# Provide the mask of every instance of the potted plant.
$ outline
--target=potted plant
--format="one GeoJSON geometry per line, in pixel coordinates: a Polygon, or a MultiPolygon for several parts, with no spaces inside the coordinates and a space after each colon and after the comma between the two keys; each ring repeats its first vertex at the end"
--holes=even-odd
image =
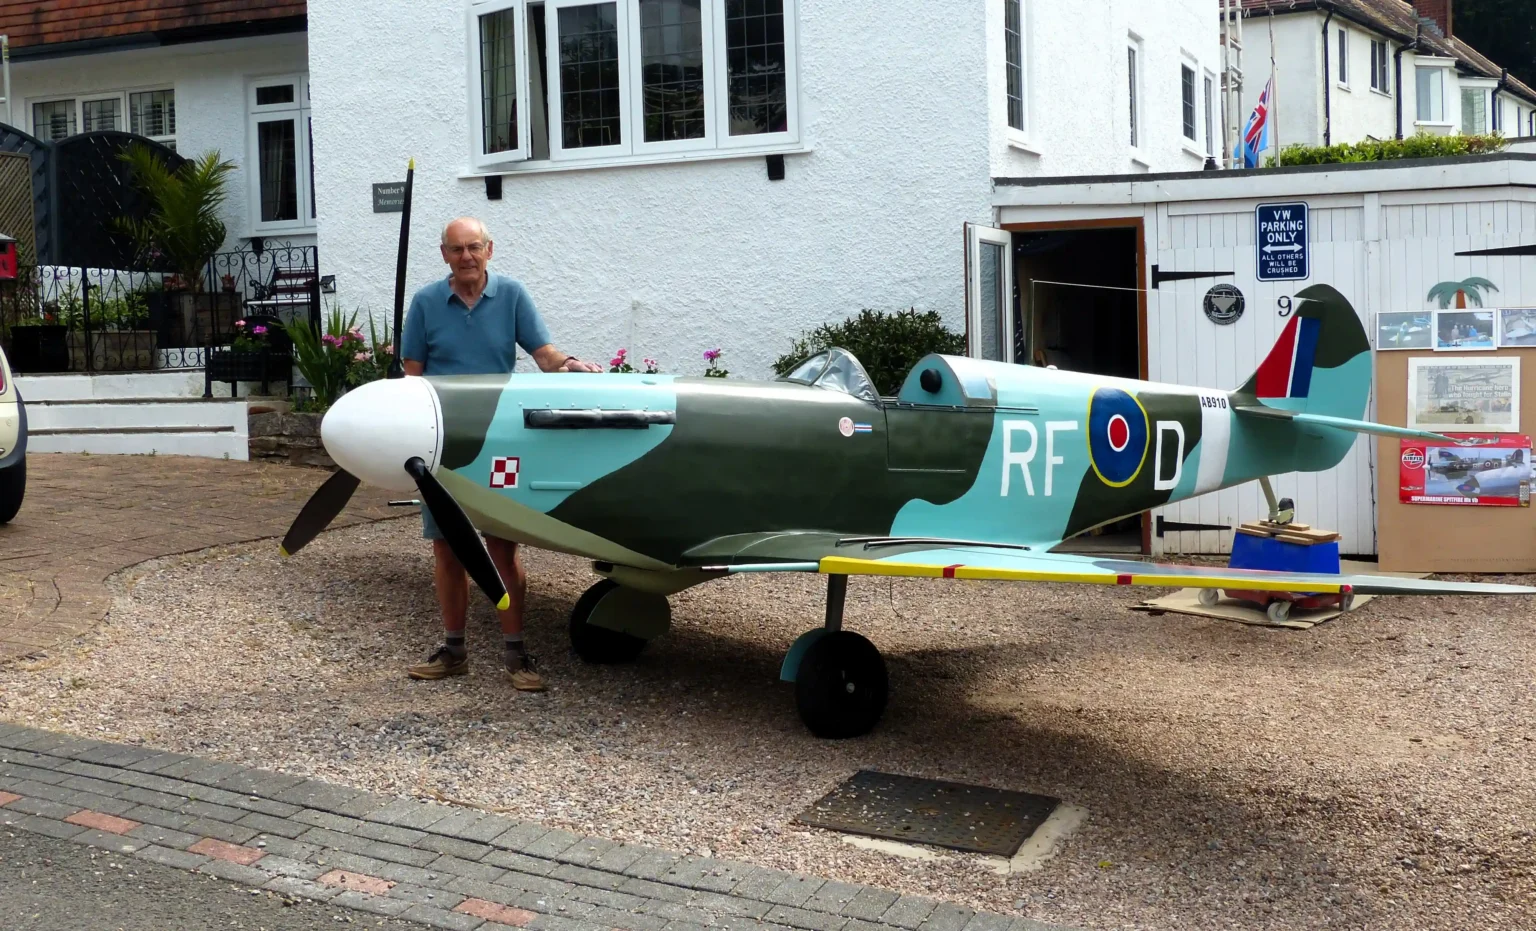
{"type": "Polygon", "coordinates": [[[233,338],[229,345],[210,348],[205,361],[205,396],[211,396],[211,386],[214,381],[230,382],[233,397],[237,381],[261,382],[263,395],[268,393],[270,381],[289,381],[293,364],[291,343],[286,331],[276,317],[253,317],[233,321],[233,338]]]}
{"type": "Polygon", "coordinates": [[[232,331],[238,308],[238,296],[232,292],[203,292],[204,273],[228,234],[219,212],[228,196],[227,178],[235,169],[235,162],[224,160],[213,150],[172,169],[146,146],[134,142],[119,156],[131,166],[134,182],[148,197],[151,206],[145,218],[117,218],[115,225],[146,263],[155,258],[168,269],[165,290],[188,289],[180,298],[180,345],[209,345],[232,331]]]}

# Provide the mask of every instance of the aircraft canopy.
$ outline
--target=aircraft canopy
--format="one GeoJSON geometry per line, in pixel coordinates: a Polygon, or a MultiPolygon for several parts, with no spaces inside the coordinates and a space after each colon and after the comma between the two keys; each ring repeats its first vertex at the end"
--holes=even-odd
{"type": "Polygon", "coordinates": [[[879,395],[863,366],[852,353],[840,348],[831,348],[808,358],[779,380],[815,386],[842,392],[872,403],[878,403],[879,395]]]}

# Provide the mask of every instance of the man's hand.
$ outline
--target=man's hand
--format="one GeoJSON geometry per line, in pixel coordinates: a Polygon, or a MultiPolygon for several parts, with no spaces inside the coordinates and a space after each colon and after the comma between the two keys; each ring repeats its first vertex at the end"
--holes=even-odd
{"type": "Polygon", "coordinates": [[[601,373],[603,369],[599,364],[578,359],[574,357],[568,357],[558,371],[573,372],[601,373]]]}
{"type": "Polygon", "coordinates": [[[548,372],[601,372],[605,370],[596,363],[586,362],[559,350],[550,343],[531,351],[532,358],[541,371],[548,372]]]}

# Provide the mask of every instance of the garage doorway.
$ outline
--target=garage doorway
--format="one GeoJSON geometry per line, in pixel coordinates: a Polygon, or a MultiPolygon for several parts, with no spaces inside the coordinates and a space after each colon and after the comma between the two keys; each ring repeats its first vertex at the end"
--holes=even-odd
{"type": "MultiPolygon", "coordinates": [[[[1016,296],[1013,324],[1016,362],[1114,377],[1145,379],[1147,371],[1143,232],[1140,219],[1004,226],[1011,236],[1016,296]]],[[[1150,517],[1141,514],[1090,530],[1062,544],[1058,551],[1086,553],[1150,553],[1150,517]]]]}

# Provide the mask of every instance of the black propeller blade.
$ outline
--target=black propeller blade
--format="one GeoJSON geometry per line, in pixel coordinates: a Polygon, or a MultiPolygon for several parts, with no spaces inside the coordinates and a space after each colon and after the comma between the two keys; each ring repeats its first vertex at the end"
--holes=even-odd
{"type": "Polygon", "coordinates": [[[293,554],[317,536],[343,510],[360,483],[359,479],[344,470],[338,470],[313,494],[294,521],[280,545],[280,554],[285,557],[293,554]]]}
{"type": "Polygon", "coordinates": [[[499,610],[507,610],[510,600],[500,576],[476,530],[455,500],[430,472],[421,458],[413,457],[405,462],[405,469],[416,482],[421,495],[423,506],[428,507],[452,550],[473,580],[485,593],[499,610]]]}

